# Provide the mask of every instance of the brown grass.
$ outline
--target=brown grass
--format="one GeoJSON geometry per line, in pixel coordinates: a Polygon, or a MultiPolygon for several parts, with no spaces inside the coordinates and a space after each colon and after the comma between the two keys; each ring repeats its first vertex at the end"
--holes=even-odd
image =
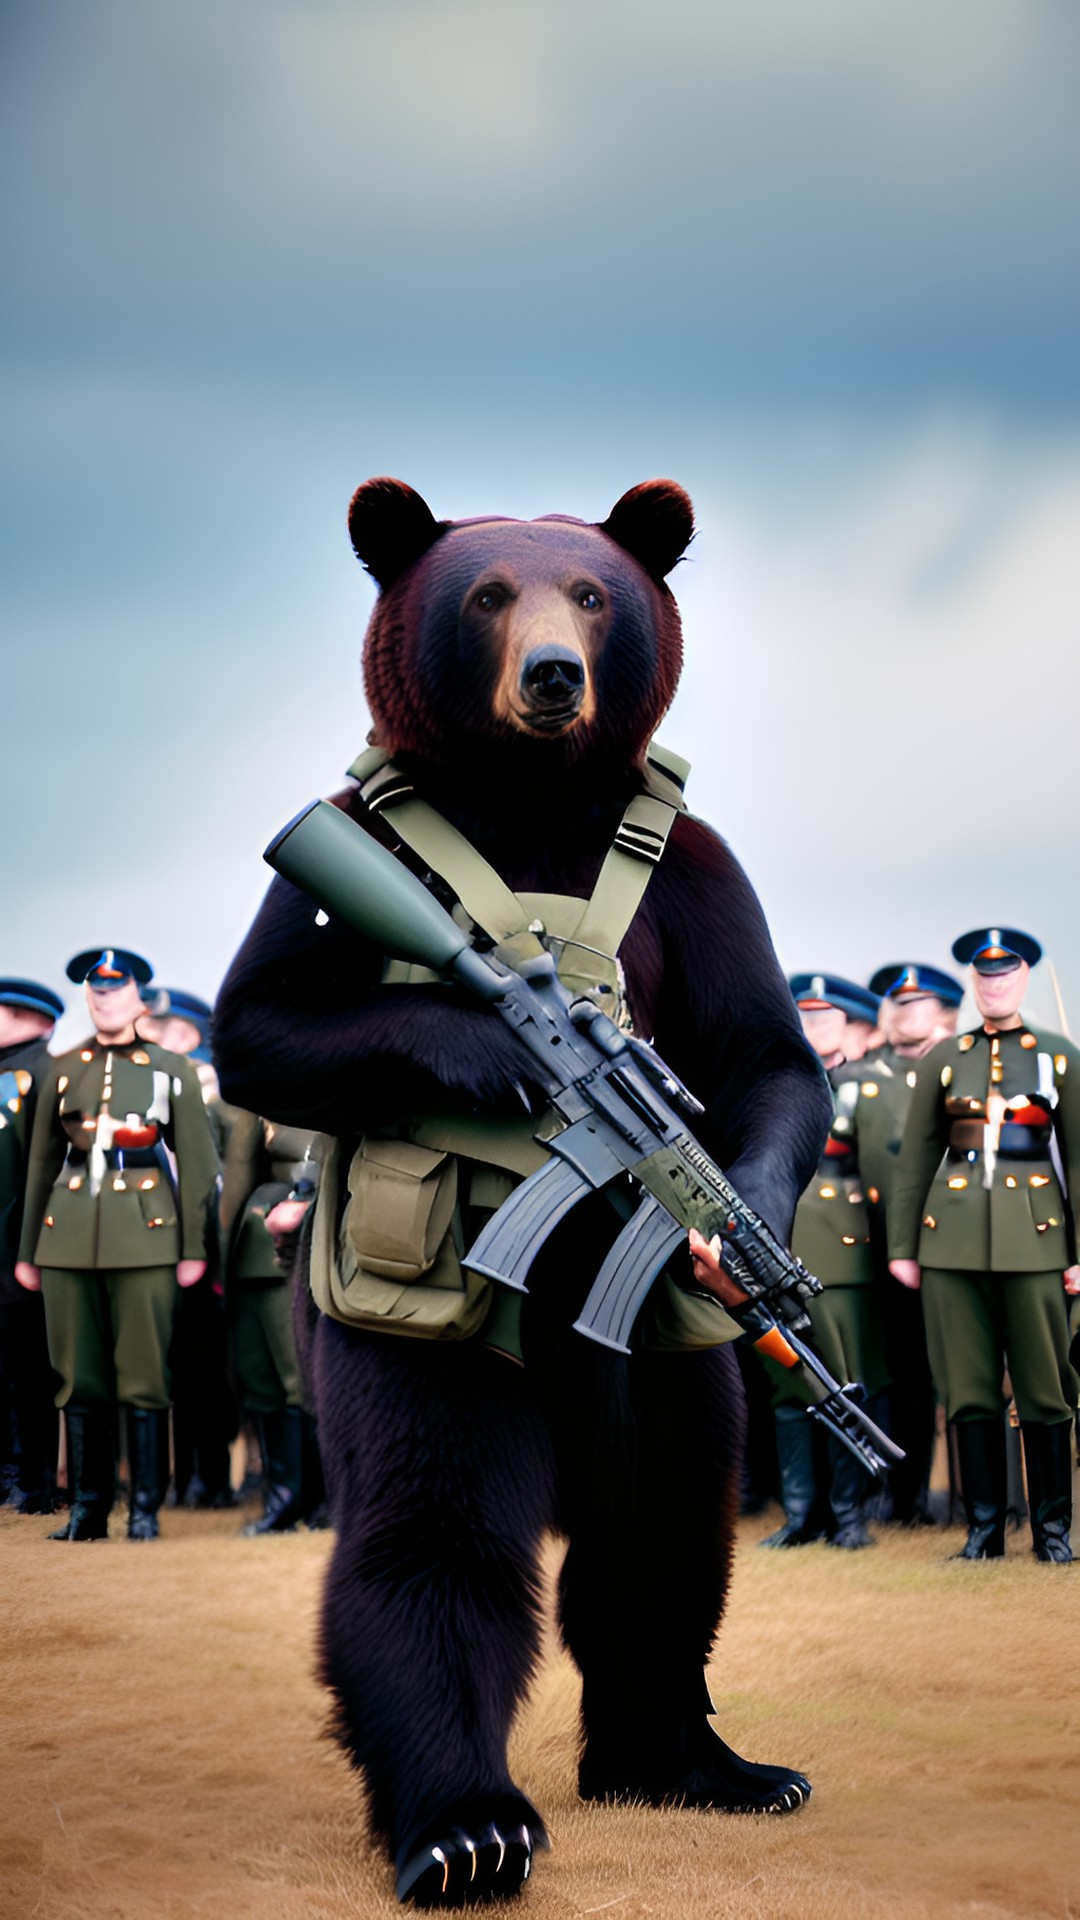
{"type": "MultiPolygon", "coordinates": [[[[767,1521],[745,1522],[732,1599],[712,1677],[720,1730],[745,1755],[803,1766],[816,1784],[811,1807],[788,1821],[582,1807],[574,1793],[576,1680],[553,1644],[514,1743],[516,1775],[545,1811],[554,1841],[519,1909],[524,1920],[603,1915],[613,1920],[743,1920],[1014,1920],[1014,1916],[1080,1917],[1080,1698],[1075,1677],[1080,1571],[1036,1565],[1018,1535],[1004,1565],[949,1565],[959,1533],[881,1534],[875,1550],[847,1556],[819,1546],[781,1555],[752,1550],[767,1521]]],[[[0,1511],[0,1638],[5,1735],[0,1754],[0,1916],[12,1920],[345,1920],[398,1914],[388,1867],[366,1847],[354,1778],[324,1734],[326,1703],[312,1680],[313,1627],[329,1536],[238,1540],[236,1515],[166,1513],[157,1546],[48,1544],[46,1521],[22,1519],[0,1511]]]]}

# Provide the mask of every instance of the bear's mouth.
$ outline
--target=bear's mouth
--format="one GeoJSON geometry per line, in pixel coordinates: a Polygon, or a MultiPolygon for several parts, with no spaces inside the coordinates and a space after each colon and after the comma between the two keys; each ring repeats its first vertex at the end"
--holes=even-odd
{"type": "Polygon", "coordinates": [[[525,710],[515,709],[511,712],[513,721],[522,731],[549,736],[567,733],[581,717],[583,701],[580,697],[557,707],[530,708],[525,710]]]}

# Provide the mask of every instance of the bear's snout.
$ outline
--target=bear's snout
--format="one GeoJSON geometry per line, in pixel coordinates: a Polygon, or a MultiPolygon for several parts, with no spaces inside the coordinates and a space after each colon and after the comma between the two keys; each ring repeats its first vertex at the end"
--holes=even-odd
{"type": "Polygon", "coordinates": [[[586,676],[584,663],[580,656],[554,643],[534,648],[524,660],[520,678],[521,697],[532,726],[554,730],[565,726],[580,713],[586,691],[586,676]]]}

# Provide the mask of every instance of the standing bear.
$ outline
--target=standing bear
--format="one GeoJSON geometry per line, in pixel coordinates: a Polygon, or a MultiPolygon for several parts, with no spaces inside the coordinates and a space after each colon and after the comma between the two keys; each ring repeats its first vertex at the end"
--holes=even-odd
{"type": "MultiPolygon", "coordinates": [[[[730,1320],[693,1296],[689,1255],[655,1287],[629,1358],[584,1339],[572,1325],[620,1221],[604,1195],[577,1205],[537,1253],[520,1317],[505,1314],[508,1293],[464,1271],[459,1256],[515,1183],[544,1161],[545,1102],[523,1045],[498,1016],[455,987],[382,954],[279,877],[230,969],[214,1018],[222,1091],[236,1105],[329,1136],[314,1230],[298,1265],[299,1312],[337,1536],[322,1608],[321,1675],[335,1697],[340,1738],[366,1783],[372,1825],[396,1863],[398,1897],[429,1907],[517,1892],[546,1837],[542,1819],[508,1773],[507,1738],[537,1661],[541,1610],[540,1549],[549,1531],[568,1542],[559,1585],[560,1631],[582,1675],[580,1793],[586,1798],[781,1814],[802,1804],[811,1789],[799,1772],[742,1761],[713,1731],[704,1675],[728,1589],[744,1414],[730,1320]]],[[[748,1200],[784,1238],[830,1123],[824,1078],[803,1040],[757,897],[723,840],[682,808],[679,763],[650,744],[675,691],[683,655],[678,607],[665,581],[693,535],[692,503],[676,483],[657,479],[628,491],[600,525],[567,517],[438,521],[413,489],[385,477],[359,487],[348,515],[353,547],[380,589],[363,651],[374,744],[335,803],[419,873],[482,946],[502,937],[485,929],[511,896],[519,933],[552,949],[562,976],[654,1045],[705,1106],[698,1137],[748,1200]]]]}

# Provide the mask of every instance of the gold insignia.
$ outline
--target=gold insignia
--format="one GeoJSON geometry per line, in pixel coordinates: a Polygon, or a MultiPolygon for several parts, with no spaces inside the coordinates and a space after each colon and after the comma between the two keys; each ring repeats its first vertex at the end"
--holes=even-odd
{"type": "Polygon", "coordinates": [[[1036,1223],[1036,1231],[1041,1234],[1046,1232],[1048,1227],[1049,1222],[1036,1223]]]}
{"type": "Polygon", "coordinates": [[[24,1069],[15,1069],[14,1075],[19,1094],[24,1097],[31,1091],[33,1083],[31,1074],[24,1069]]]}
{"type": "Polygon", "coordinates": [[[1017,1185],[1017,1180],[1015,1176],[1007,1175],[1005,1179],[1005,1185],[1007,1188],[1014,1189],[1017,1185]]]}
{"type": "Polygon", "coordinates": [[[1022,1048],[1029,1049],[1035,1048],[1038,1044],[1036,1036],[1029,1032],[1024,1032],[1020,1038],[1020,1044],[1022,1048]]]}
{"type": "Polygon", "coordinates": [[[1057,1218],[1051,1215],[1048,1219],[1047,1226],[1056,1228],[1060,1224],[1057,1218]]]}
{"type": "Polygon", "coordinates": [[[83,1183],[82,1176],[74,1176],[68,1181],[69,1190],[74,1191],[78,1191],[81,1187],[83,1183]]]}
{"type": "Polygon", "coordinates": [[[970,1050],[975,1044],[975,1035],[971,1033],[965,1033],[959,1037],[958,1044],[959,1051],[966,1052],[970,1050]]]}
{"type": "Polygon", "coordinates": [[[1067,1067],[1067,1057],[1063,1054],[1057,1054],[1054,1058],[1055,1071],[1062,1076],[1065,1074],[1067,1067]]]}
{"type": "Polygon", "coordinates": [[[950,1178],[947,1183],[948,1187],[953,1190],[961,1190],[966,1188],[968,1184],[966,1177],[959,1176],[950,1178]]]}
{"type": "Polygon", "coordinates": [[[876,1082],[870,1081],[866,1081],[861,1084],[861,1093],[867,1098],[873,1098],[878,1096],[879,1092],[879,1088],[876,1082]]]}
{"type": "MultiPolygon", "coordinates": [[[[953,1069],[951,1065],[947,1064],[941,1069],[940,1080],[942,1087],[947,1087],[951,1084],[953,1077],[953,1069]]],[[[914,1083],[914,1076],[911,1076],[912,1085],[914,1083]]]]}
{"type": "Polygon", "coordinates": [[[826,1199],[831,1199],[836,1197],[836,1188],[830,1185],[822,1185],[819,1189],[819,1197],[826,1199]]]}
{"type": "Polygon", "coordinates": [[[152,1219],[147,1222],[148,1227],[152,1229],[161,1227],[165,1224],[163,1219],[159,1217],[159,1218],[152,1219]]]}
{"type": "Polygon", "coordinates": [[[54,1217],[50,1215],[46,1215],[44,1221],[45,1227],[50,1228],[54,1227],[55,1224],[54,1217]]]}
{"type": "Polygon", "coordinates": [[[880,1200],[880,1190],[873,1186],[869,1186],[867,1190],[868,1197],[871,1202],[875,1204],[880,1200]]]}
{"type": "Polygon", "coordinates": [[[1045,1175],[1037,1174],[1032,1174],[1029,1178],[1029,1186],[1036,1188],[1041,1188],[1050,1184],[1050,1177],[1045,1175]]]}
{"type": "Polygon", "coordinates": [[[151,1176],[139,1182],[142,1191],[152,1190],[156,1184],[155,1180],[151,1176]]]}
{"type": "Polygon", "coordinates": [[[993,1059],[991,1066],[991,1082],[996,1085],[1002,1082],[1004,1075],[1004,1070],[1003,1063],[998,1059],[993,1059]]]}
{"type": "Polygon", "coordinates": [[[150,1057],[145,1051],[140,1049],[132,1053],[130,1057],[134,1064],[143,1065],[150,1065],[150,1057]]]}
{"type": "Polygon", "coordinates": [[[93,1049],[83,1049],[80,1053],[81,1060],[85,1062],[90,1062],[93,1058],[93,1049]]]}
{"type": "Polygon", "coordinates": [[[937,1224],[936,1219],[930,1214],[924,1216],[922,1224],[929,1229],[935,1229],[937,1224]]]}
{"type": "Polygon", "coordinates": [[[117,1192],[125,1192],[127,1189],[127,1182],[121,1177],[116,1177],[113,1183],[113,1190],[117,1192]]]}
{"type": "Polygon", "coordinates": [[[842,1244],[849,1246],[856,1244],[855,1236],[842,1236],[842,1244]]]}
{"type": "Polygon", "coordinates": [[[61,1075],[58,1081],[58,1092],[63,1093],[67,1088],[69,1084],[69,1079],[67,1075],[61,1075]]]}

